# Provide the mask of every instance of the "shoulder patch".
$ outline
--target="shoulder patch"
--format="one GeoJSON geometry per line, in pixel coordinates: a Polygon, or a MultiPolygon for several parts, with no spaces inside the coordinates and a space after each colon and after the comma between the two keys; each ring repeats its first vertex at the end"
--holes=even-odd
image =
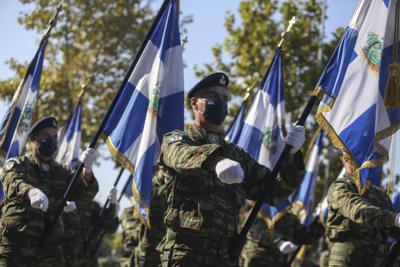
{"type": "Polygon", "coordinates": [[[169,143],[171,143],[182,140],[183,138],[183,134],[182,134],[178,133],[180,134],[175,134],[167,137],[168,144],[169,143]]]}
{"type": "Polygon", "coordinates": [[[16,166],[16,165],[21,163],[20,162],[18,159],[14,158],[7,160],[6,164],[5,162],[4,170],[6,170],[6,171],[10,170],[16,166]]]}

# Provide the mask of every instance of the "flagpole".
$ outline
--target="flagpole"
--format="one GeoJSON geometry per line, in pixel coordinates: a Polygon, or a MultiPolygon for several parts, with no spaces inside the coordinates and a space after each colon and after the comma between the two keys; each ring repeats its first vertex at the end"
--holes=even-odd
{"type": "MultiPolygon", "coordinates": [[[[106,124],[124,88],[129,79],[131,74],[135,68],[142,54],[156,27],[168,5],[170,1],[175,1],[173,0],[164,0],[164,1],[150,29],[140,47],[122,82],[111,104],[104,117],[88,148],[95,148],[95,147],[106,124]]],[[[47,226],[42,238],[42,245],[47,237],[52,231],[58,220],[62,214],[64,205],[69,197],[74,186],[84,168],[84,164],[81,162],[78,168],[75,172],[73,177],[70,182],[66,190],[60,203],[56,209],[55,215],[47,226]]]]}
{"type": "MultiPolygon", "coordinates": [[[[270,185],[275,181],[284,161],[288,156],[292,146],[286,144],[283,151],[270,174],[266,179],[265,185],[258,198],[255,204],[240,233],[235,235],[231,242],[229,246],[229,255],[233,260],[238,258],[241,252],[245,242],[247,234],[259,211],[261,207],[264,203],[266,198],[273,199],[272,195],[273,195],[272,187],[270,185]]],[[[313,95],[310,98],[307,104],[297,122],[296,125],[304,125],[305,121],[310,113],[317,100],[317,96],[313,95]]]]}
{"type": "MultiPolygon", "coordinates": [[[[95,255],[97,252],[103,239],[106,232],[107,231],[103,230],[99,237],[99,238],[96,243],[93,249],[90,253],[91,256],[95,255]]],[[[125,184],[122,190],[118,199],[118,203],[119,203],[124,195],[124,191],[125,192],[127,188],[130,183],[132,176],[129,176],[125,183],[125,184]]],[[[118,224],[120,223],[119,221],[118,224]]]]}

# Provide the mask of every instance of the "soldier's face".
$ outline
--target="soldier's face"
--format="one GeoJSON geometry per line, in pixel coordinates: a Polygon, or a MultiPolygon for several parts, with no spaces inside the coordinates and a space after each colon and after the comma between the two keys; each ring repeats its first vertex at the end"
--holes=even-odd
{"type": "Polygon", "coordinates": [[[230,99],[230,96],[226,88],[217,86],[204,89],[191,99],[192,108],[195,114],[195,119],[197,123],[206,128],[215,128],[221,126],[227,113],[227,104],[230,99]]]}
{"type": "Polygon", "coordinates": [[[34,145],[34,150],[35,154],[40,155],[43,159],[48,160],[52,158],[54,154],[57,149],[57,142],[58,136],[57,129],[51,127],[49,128],[45,128],[40,130],[36,133],[32,139],[32,141],[34,145]]]}

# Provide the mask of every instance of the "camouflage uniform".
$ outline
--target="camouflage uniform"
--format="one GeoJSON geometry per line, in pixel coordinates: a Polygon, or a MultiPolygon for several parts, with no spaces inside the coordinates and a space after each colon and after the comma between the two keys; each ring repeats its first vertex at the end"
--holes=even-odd
{"type": "MultiPolygon", "coordinates": [[[[45,225],[51,220],[56,208],[60,203],[66,187],[72,175],[69,170],[52,160],[47,163],[42,163],[32,155],[29,155],[8,161],[4,167],[1,179],[6,198],[3,208],[3,215],[0,221],[0,231],[1,235],[0,248],[0,266],[64,266],[63,247],[62,249],[63,226],[62,219],[58,221],[52,232],[47,238],[43,248],[39,244],[45,230],[45,225]],[[28,189],[38,188],[49,198],[49,206],[47,212],[43,212],[38,209],[33,209],[27,196],[28,189]]],[[[86,184],[83,179],[78,179],[77,183],[71,195],[71,200],[76,200],[83,196],[95,194],[98,190],[98,184],[94,177],[90,184],[86,184]]]]}
{"type": "Polygon", "coordinates": [[[323,234],[323,229],[321,225],[316,224],[312,225],[308,228],[300,223],[296,216],[290,213],[288,213],[275,223],[274,229],[269,229],[262,218],[258,217],[256,221],[252,226],[247,237],[247,241],[242,253],[244,258],[244,266],[248,267],[265,266],[282,266],[288,260],[288,255],[283,254],[277,247],[278,242],[282,240],[288,240],[297,245],[304,244],[309,244],[317,241],[319,237],[323,234]]]}
{"type": "Polygon", "coordinates": [[[354,174],[347,174],[342,178],[340,178],[333,182],[329,189],[327,198],[328,202],[327,236],[332,243],[329,260],[329,266],[383,266],[387,251],[385,246],[389,232],[389,228],[393,226],[394,219],[396,214],[392,210],[392,203],[383,190],[373,185],[363,196],[359,195],[356,185],[354,174]]]}
{"type": "MultiPolygon", "coordinates": [[[[79,215],[80,225],[79,229],[76,225],[70,227],[75,227],[78,235],[75,240],[79,240],[79,249],[81,251],[81,255],[78,259],[78,266],[87,267],[98,266],[97,257],[96,253],[93,254],[93,250],[103,230],[110,234],[116,232],[118,225],[118,219],[116,215],[116,204],[111,204],[99,218],[98,216],[101,209],[99,203],[89,198],[76,201],[77,209],[79,215]],[[94,225],[96,225],[98,230],[89,244],[87,239],[88,239],[94,225]]],[[[70,246],[77,246],[78,244],[71,244],[68,249],[77,249],[70,246]]]]}
{"type": "Polygon", "coordinates": [[[165,235],[166,229],[165,225],[163,221],[166,208],[166,186],[164,179],[163,171],[159,170],[153,178],[153,183],[151,204],[149,220],[151,228],[149,228],[142,224],[140,228],[140,238],[138,246],[136,250],[136,262],[138,267],[152,267],[161,266],[160,253],[155,249],[165,235]]]}
{"type": "MultiPolygon", "coordinates": [[[[162,266],[232,266],[227,251],[228,244],[236,232],[237,228],[239,210],[245,198],[255,199],[264,186],[270,171],[253,159],[245,151],[230,143],[225,142],[222,137],[209,139],[208,133],[203,129],[194,125],[188,132],[174,131],[164,136],[159,163],[164,168],[168,186],[168,206],[165,216],[167,232],[163,242],[158,249],[163,251],[162,258],[162,266]],[[240,163],[245,175],[244,181],[240,184],[228,185],[223,183],[217,178],[216,174],[203,168],[204,163],[212,156],[227,157],[240,163]]],[[[285,165],[281,172],[281,176],[272,184],[274,195],[273,200],[279,201],[290,194],[299,183],[303,173],[304,167],[301,153],[296,153],[293,157],[293,161],[286,160],[285,165]]]]}
{"type": "Polygon", "coordinates": [[[120,267],[130,267],[135,266],[135,250],[138,244],[140,234],[141,220],[136,216],[134,216],[134,212],[135,208],[133,207],[129,207],[124,209],[120,217],[120,222],[122,229],[122,236],[123,250],[122,255],[120,261],[120,267]]]}

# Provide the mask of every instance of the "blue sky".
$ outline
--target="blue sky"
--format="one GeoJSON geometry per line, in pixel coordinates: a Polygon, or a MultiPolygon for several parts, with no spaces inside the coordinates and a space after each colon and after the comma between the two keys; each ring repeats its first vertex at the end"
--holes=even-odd
{"type": "MultiPolygon", "coordinates": [[[[193,67],[195,64],[199,66],[212,61],[211,47],[217,43],[221,43],[227,35],[224,26],[224,18],[227,11],[235,12],[241,0],[203,0],[199,1],[191,0],[181,0],[181,9],[184,15],[193,15],[194,22],[188,26],[188,42],[185,49],[184,56],[184,60],[187,65],[185,72],[185,88],[187,89],[196,82],[193,67]]],[[[40,35],[30,31],[26,31],[22,26],[17,23],[17,18],[20,12],[25,10],[29,10],[29,6],[22,5],[16,0],[11,1],[0,1],[0,33],[3,38],[0,44],[0,79],[9,78],[12,74],[5,63],[6,60],[13,57],[20,61],[29,61],[35,53],[40,35]]],[[[339,27],[345,27],[349,21],[354,10],[358,2],[357,0],[327,0],[328,8],[327,12],[328,18],[326,24],[326,38],[330,38],[332,31],[339,27]]],[[[114,181],[117,171],[112,169],[112,162],[102,162],[99,167],[94,168],[101,185],[101,189],[96,198],[102,202],[106,197],[107,191],[114,181]]],[[[5,104],[0,102],[0,112],[4,110],[5,104]]],[[[160,5],[161,1],[155,0],[154,6],[160,5]]],[[[128,205],[128,201],[125,200],[122,204],[123,206],[128,205]]],[[[109,153],[104,149],[100,149],[102,153],[109,153]]],[[[119,185],[122,187],[123,182],[119,185]]]]}

